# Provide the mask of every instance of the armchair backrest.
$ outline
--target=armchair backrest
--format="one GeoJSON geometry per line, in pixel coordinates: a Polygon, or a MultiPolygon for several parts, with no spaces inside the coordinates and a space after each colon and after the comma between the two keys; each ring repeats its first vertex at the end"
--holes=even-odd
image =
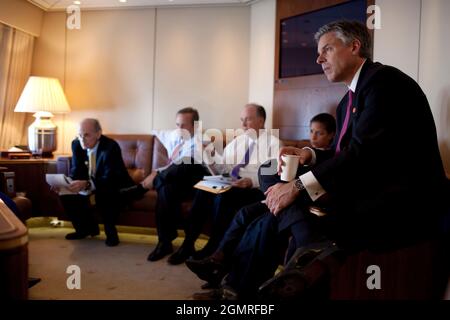
{"type": "Polygon", "coordinates": [[[130,175],[135,182],[140,182],[150,173],[153,168],[159,164],[154,158],[162,158],[161,163],[164,157],[159,154],[168,154],[160,142],[156,142],[157,138],[155,136],[148,134],[137,135],[115,134],[108,134],[107,136],[115,140],[121,148],[122,152],[122,156],[126,167],[130,175]],[[155,152],[155,144],[156,144],[159,152],[155,152]]]}

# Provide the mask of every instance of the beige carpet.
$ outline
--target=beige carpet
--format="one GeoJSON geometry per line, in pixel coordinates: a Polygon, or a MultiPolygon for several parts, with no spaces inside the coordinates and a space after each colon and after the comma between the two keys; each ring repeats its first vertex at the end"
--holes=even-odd
{"type": "MultiPolygon", "coordinates": [[[[132,299],[165,300],[190,300],[193,293],[200,291],[201,281],[183,265],[173,266],[168,264],[166,259],[155,262],[149,262],[145,259],[157,242],[157,236],[126,233],[121,232],[119,236],[122,242],[116,247],[107,247],[104,243],[105,236],[103,232],[98,237],[69,241],[64,239],[65,234],[74,230],[70,228],[35,227],[29,229],[29,277],[38,277],[43,280],[29,290],[29,299],[36,299],[132,299]],[[80,267],[81,273],[81,289],[68,289],[66,283],[70,274],[66,273],[66,268],[71,265],[76,265],[80,267]]],[[[196,244],[200,249],[204,244],[204,240],[198,240],[196,244]]],[[[181,244],[182,238],[178,238],[174,243],[175,247],[181,244]]]]}

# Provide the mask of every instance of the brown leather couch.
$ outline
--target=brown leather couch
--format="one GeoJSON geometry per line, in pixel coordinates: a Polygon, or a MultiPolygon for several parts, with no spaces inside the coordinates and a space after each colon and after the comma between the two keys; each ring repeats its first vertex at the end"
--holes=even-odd
{"type": "MultiPolygon", "coordinates": [[[[141,182],[153,169],[161,167],[168,163],[168,156],[165,148],[156,136],[148,134],[137,135],[115,134],[108,134],[107,136],[117,141],[121,148],[124,161],[130,175],[136,183],[141,182]]],[[[118,225],[150,227],[155,227],[155,221],[156,191],[152,190],[146,193],[143,199],[133,202],[120,217],[118,225]]],[[[57,161],[57,169],[58,173],[62,173],[69,174],[70,162],[70,157],[60,157],[57,161]]],[[[302,147],[310,143],[306,140],[287,140],[282,142],[285,145],[302,147]]],[[[186,214],[191,205],[191,201],[187,201],[182,204],[182,212],[186,214]]]]}

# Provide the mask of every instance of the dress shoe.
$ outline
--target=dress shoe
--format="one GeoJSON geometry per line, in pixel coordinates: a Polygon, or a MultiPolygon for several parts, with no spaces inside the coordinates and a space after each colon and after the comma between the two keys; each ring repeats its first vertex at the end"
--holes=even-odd
{"type": "Polygon", "coordinates": [[[309,264],[316,259],[321,259],[324,257],[334,253],[334,252],[339,250],[335,243],[329,241],[320,242],[312,243],[308,245],[298,248],[294,253],[286,265],[286,269],[295,268],[304,268],[309,264]]]}
{"type": "Polygon", "coordinates": [[[201,287],[201,289],[206,290],[214,289],[218,289],[219,288],[219,284],[212,283],[208,282],[205,282],[201,287]]]}
{"type": "Polygon", "coordinates": [[[107,239],[105,241],[105,245],[111,247],[117,246],[120,242],[118,237],[107,237],[107,239]]]}
{"type": "Polygon", "coordinates": [[[89,236],[93,237],[99,235],[99,230],[95,230],[90,233],[78,232],[76,232],[70,233],[65,236],[65,239],[70,240],[77,240],[87,238],[85,237],[89,236]]]}
{"type": "Polygon", "coordinates": [[[227,285],[223,285],[222,290],[222,295],[221,300],[225,300],[232,301],[239,300],[239,296],[237,292],[234,289],[227,285]]]}
{"type": "Polygon", "coordinates": [[[183,244],[177,251],[168,258],[168,263],[174,265],[182,264],[183,263],[193,254],[195,250],[193,245],[185,244],[183,244]]]}
{"type": "Polygon", "coordinates": [[[196,293],[193,294],[193,300],[227,300],[232,301],[239,300],[239,297],[236,291],[230,287],[226,286],[225,286],[218,289],[215,289],[208,291],[196,293]]]}
{"type": "Polygon", "coordinates": [[[155,248],[149,255],[147,259],[149,261],[156,261],[161,259],[167,255],[173,252],[173,248],[171,243],[169,242],[158,242],[157,246],[155,248]]]}
{"type": "Polygon", "coordinates": [[[276,276],[270,279],[264,283],[259,287],[258,294],[259,298],[264,301],[272,301],[277,302],[286,301],[290,301],[303,298],[305,295],[306,289],[308,285],[308,282],[305,278],[304,274],[298,269],[289,269],[281,272],[276,276]]]}
{"type": "Polygon", "coordinates": [[[205,247],[200,250],[193,253],[192,256],[195,260],[201,260],[206,258],[210,256],[216,251],[217,247],[218,246],[213,245],[209,245],[209,241],[205,246],[205,247]]]}
{"type": "Polygon", "coordinates": [[[193,300],[221,300],[222,298],[222,290],[220,289],[213,289],[213,290],[195,293],[192,295],[193,300]]]}
{"type": "Polygon", "coordinates": [[[312,244],[298,249],[287,265],[285,269],[278,274],[261,285],[258,291],[259,296],[262,300],[279,302],[282,301],[289,301],[301,299],[326,299],[329,294],[329,287],[331,276],[338,269],[345,259],[345,253],[338,248],[334,243],[327,243],[325,242],[312,244]]]}
{"type": "Polygon", "coordinates": [[[222,263],[211,257],[200,260],[195,260],[190,258],[185,261],[187,267],[193,272],[201,279],[206,281],[214,286],[218,285],[222,280],[224,276],[228,273],[226,266],[222,263]]]}

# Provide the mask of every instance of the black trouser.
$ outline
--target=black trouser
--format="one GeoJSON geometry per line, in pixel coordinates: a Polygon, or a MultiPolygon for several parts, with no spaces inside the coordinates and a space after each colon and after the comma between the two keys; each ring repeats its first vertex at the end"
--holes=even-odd
{"type": "Polygon", "coordinates": [[[227,261],[231,266],[230,272],[226,279],[226,284],[232,287],[243,297],[254,297],[259,286],[265,281],[272,277],[278,265],[283,262],[283,257],[288,261],[297,248],[322,240],[323,236],[316,230],[317,217],[311,214],[297,201],[283,211],[277,216],[272,215],[264,204],[257,204],[243,208],[236,216],[221,243],[220,248],[225,254],[227,261]],[[291,245],[285,257],[285,253],[290,240],[291,245]],[[283,221],[286,219],[292,222],[283,221]]]}
{"type": "Polygon", "coordinates": [[[248,226],[255,220],[263,215],[269,211],[266,205],[260,202],[256,202],[240,209],[233,219],[225,233],[217,249],[223,252],[226,260],[230,260],[235,250],[242,238],[248,226]]]}
{"type": "Polygon", "coordinates": [[[236,213],[241,208],[252,203],[259,202],[264,199],[264,195],[259,189],[251,188],[247,189],[237,188],[233,188],[221,194],[216,194],[201,190],[196,190],[193,203],[185,229],[186,233],[186,242],[193,244],[201,232],[203,226],[207,220],[212,219],[212,226],[210,234],[210,238],[207,245],[210,250],[214,251],[218,246],[228,228],[236,213]]]}
{"type": "Polygon", "coordinates": [[[65,195],[60,197],[65,210],[73,225],[77,233],[89,235],[98,231],[98,223],[94,215],[94,211],[96,208],[99,212],[105,227],[105,233],[107,237],[117,237],[117,232],[115,226],[120,213],[124,207],[124,203],[118,193],[103,193],[97,190],[95,197],[95,207],[90,204],[89,196],[77,195],[65,195]]]}
{"type": "Polygon", "coordinates": [[[156,223],[159,241],[164,242],[170,242],[178,236],[177,231],[181,218],[181,203],[193,195],[193,186],[204,177],[203,176],[208,174],[203,166],[199,164],[174,164],[156,175],[154,182],[154,186],[157,192],[157,200],[155,216],[156,216],[156,223]]]}
{"type": "MultiPolygon", "coordinates": [[[[234,289],[243,297],[251,297],[255,295],[259,286],[265,281],[272,277],[284,254],[290,238],[291,245],[286,256],[287,261],[297,248],[324,239],[319,231],[317,217],[308,212],[308,205],[312,202],[307,195],[303,194],[299,199],[275,216],[271,213],[265,204],[259,203],[242,208],[233,220],[220,245],[219,249],[223,251],[229,264],[231,258],[231,270],[225,282],[234,289]]],[[[280,181],[277,175],[260,175],[260,184],[263,191],[280,181]]]]}

